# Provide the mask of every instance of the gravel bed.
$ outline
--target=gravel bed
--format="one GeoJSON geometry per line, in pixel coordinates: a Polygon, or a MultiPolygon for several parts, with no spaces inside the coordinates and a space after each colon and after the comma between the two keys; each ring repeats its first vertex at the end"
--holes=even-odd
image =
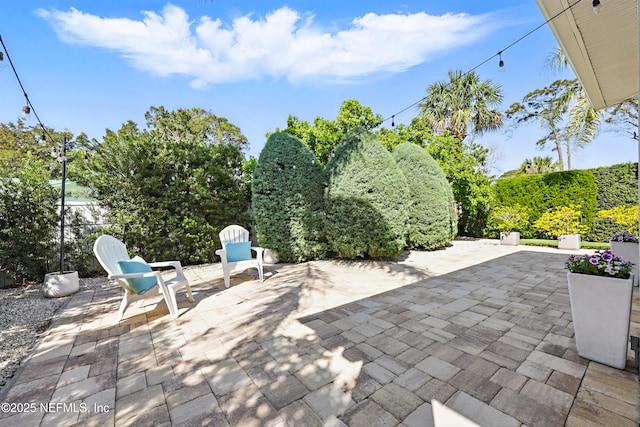
{"type": "MultiPolygon", "coordinates": [[[[0,289],[0,390],[13,376],[24,358],[29,355],[37,341],[49,327],[54,315],[65,303],[69,297],[53,298],[45,298],[42,292],[40,284],[0,289]]],[[[108,283],[106,277],[80,279],[80,291],[103,286],[108,283]]]]}

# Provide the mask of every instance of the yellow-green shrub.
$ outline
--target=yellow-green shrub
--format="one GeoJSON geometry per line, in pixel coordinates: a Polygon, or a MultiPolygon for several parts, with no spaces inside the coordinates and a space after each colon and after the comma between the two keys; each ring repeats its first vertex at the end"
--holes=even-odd
{"type": "Polygon", "coordinates": [[[510,232],[514,231],[519,232],[528,225],[529,217],[528,210],[524,207],[518,204],[510,206],[503,206],[493,209],[489,217],[488,226],[491,231],[502,232],[510,232]]]}
{"type": "Polygon", "coordinates": [[[569,206],[562,206],[549,209],[536,220],[533,225],[538,230],[551,236],[557,236],[569,234],[583,234],[588,231],[588,227],[580,223],[582,216],[579,205],[570,204],[569,206]]]}
{"type": "Polygon", "coordinates": [[[624,206],[618,206],[611,209],[602,210],[597,213],[597,220],[601,221],[607,219],[611,221],[618,226],[623,227],[626,231],[638,235],[638,205],[630,207],[624,206]]]}

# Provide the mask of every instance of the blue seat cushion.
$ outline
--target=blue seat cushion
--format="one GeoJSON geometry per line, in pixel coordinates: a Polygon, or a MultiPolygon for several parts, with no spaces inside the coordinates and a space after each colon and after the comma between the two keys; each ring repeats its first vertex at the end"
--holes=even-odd
{"type": "MultiPolygon", "coordinates": [[[[134,273],[144,273],[153,271],[146,261],[137,255],[134,259],[123,261],[118,261],[118,266],[123,274],[134,273]]],[[[137,294],[143,294],[150,289],[157,285],[157,279],[154,277],[144,277],[140,278],[130,278],[125,280],[130,288],[137,294]]]]}
{"type": "Polygon", "coordinates": [[[227,262],[234,262],[248,260],[252,259],[251,252],[251,242],[247,241],[248,242],[226,243],[224,244],[225,252],[226,252],[227,262]]]}

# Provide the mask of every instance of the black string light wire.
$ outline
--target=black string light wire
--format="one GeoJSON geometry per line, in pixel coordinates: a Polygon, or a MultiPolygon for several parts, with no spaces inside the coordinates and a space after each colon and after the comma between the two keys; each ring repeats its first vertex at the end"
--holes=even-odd
{"type": "MultiPolygon", "coordinates": [[[[23,85],[7,49],[3,39],[0,34],[0,43],[2,46],[4,53],[11,67],[19,85],[22,92],[25,98],[26,104],[22,110],[23,116],[26,116],[28,114],[33,113],[38,123],[42,127],[43,133],[40,141],[46,141],[45,134],[50,138],[48,139],[53,140],[47,129],[42,122],[28,96],[23,85]]],[[[1,50],[0,52],[0,61],[3,58],[1,50]]]]}
{"type": "MultiPolygon", "coordinates": [[[[502,58],[502,53],[519,43],[523,40],[547,25],[547,24],[568,11],[581,2],[583,0],[578,0],[570,4],[564,9],[513,42],[508,45],[498,52],[470,69],[461,75],[464,77],[495,58],[499,57],[499,68],[505,67],[502,58]]],[[[0,42],[25,98],[26,104],[23,110],[24,113],[32,112],[43,129],[43,132],[52,139],[39,117],[24,88],[15,68],[2,38],[0,34],[0,42]]],[[[395,125],[395,117],[418,105],[426,99],[426,95],[417,101],[382,120],[379,124],[366,130],[373,129],[390,120],[393,128],[395,125]]],[[[600,5],[600,0],[593,0],[593,6],[595,11],[600,5]]],[[[451,84],[449,82],[445,87],[451,84]]]]}
{"type": "MultiPolygon", "coordinates": [[[[575,2],[570,4],[564,9],[548,19],[544,22],[528,32],[495,54],[463,73],[461,77],[464,77],[482,66],[497,57],[499,58],[499,67],[504,68],[504,62],[502,59],[502,53],[519,43],[539,30],[558,17],[570,10],[583,0],[576,0],[575,2]]],[[[395,117],[416,106],[422,102],[427,98],[426,96],[406,107],[387,118],[386,118],[379,124],[368,129],[367,130],[373,129],[390,120],[392,120],[392,126],[395,126],[395,117]]],[[[594,9],[600,6],[600,0],[594,0],[593,3],[594,9]]],[[[445,85],[445,87],[451,85],[451,82],[445,85]]]]}

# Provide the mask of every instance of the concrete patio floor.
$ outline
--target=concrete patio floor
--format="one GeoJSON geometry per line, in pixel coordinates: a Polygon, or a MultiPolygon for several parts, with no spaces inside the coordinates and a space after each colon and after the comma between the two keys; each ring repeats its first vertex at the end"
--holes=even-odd
{"type": "MultiPolygon", "coordinates": [[[[321,261],[294,265],[266,265],[264,284],[243,273],[233,276],[231,288],[224,289],[220,265],[187,268],[196,303],[189,303],[182,293],[178,298],[181,316],[174,322],[162,300],[130,307],[120,325],[115,322],[122,290],[114,286],[74,294],[7,390],[3,390],[0,426],[169,426],[475,426],[637,426],[640,419],[640,385],[630,350],[626,370],[619,370],[583,359],[576,354],[564,265],[568,252],[550,248],[498,246],[494,241],[455,241],[452,247],[435,252],[412,252],[398,263],[321,261]]],[[[633,300],[632,335],[640,334],[640,309],[636,287],[633,300]]]]}

